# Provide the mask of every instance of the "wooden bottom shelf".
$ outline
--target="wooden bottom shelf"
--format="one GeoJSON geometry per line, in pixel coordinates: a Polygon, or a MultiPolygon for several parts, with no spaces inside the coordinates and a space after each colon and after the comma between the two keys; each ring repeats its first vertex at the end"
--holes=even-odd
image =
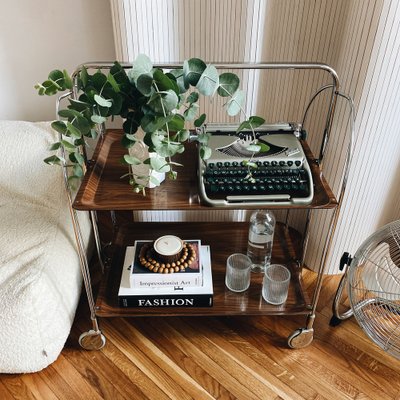
{"type": "Polygon", "coordinates": [[[274,306],[264,302],[261,292],[263,274],[252,273],[250,288],[242,293],[235,293],[228,290],[225,286],[225,278],[226,260],[231,253],[246,253],[248,230],[248,223],[239,222],[235,223],[228,222],[158,223],[139,223],[123,225],[118,231],[115,241],[115,250],[112,263],[107,269],[99,289],[96,305],[96,315],[103,317],[124,316],[199,316],[258,315],[308,314],[310,302],[302,287],[301,272],[294,260],[299,258],[301,239],[301,235],[293,229],[286,230],[282,224],[277,225],[275,233],[272,258],[272,262],[285,264],[290,268],[292,275],[288,298],[284,305],[274,306]],[[118,306],[118,292],[126,246],[133,245],[135,240],[146,239],[153,239],[166,234],[173,234],[185,239],[200,239],[203,245],[210,245],[214,293],[214,303],[212,307],[168,307],[124,308],[118,306]]]}

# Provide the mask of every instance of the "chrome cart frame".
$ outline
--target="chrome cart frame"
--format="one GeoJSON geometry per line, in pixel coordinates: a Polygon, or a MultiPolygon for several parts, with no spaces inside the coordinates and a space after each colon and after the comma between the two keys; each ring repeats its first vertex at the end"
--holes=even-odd
{"type": "MultiPolygon", "coordinates": [[[[339,81],[336,73],[329,65],[317,63],[215,63],[216,68],[220,70],[234,69],[243,70],[249,69],[270,70],[317,70],[324,71],[330,74],[333,83],[321,87],[312,97],[307,105],[301,125],[305,124],[308,112],[315,99],[326,90],[331,92],[328,109],[319,155],[316,161],[322,170],[324,156],[328,147],[338,96],[344,97],[350,102],[353,113],[353,105],[351,99],[339,92],[339,81]]],[[[313,325],[317,306],[322,284],[322,280],[336,227],[347,183],[352,151],[353,131],[353,124],[351,129],[344,168],[342,182],[340,187],[337,207],[333,210],[320,264],[317,270],[317,280],[305,326],[294,331],[288,338],[288,345],[292,348],[301,348],[310,344],[313,339],[313,325]]],[[[92,329],[82,334],[79,339],[80,345],[84,348],[90,350],[102,348],[105,344],[106,340],[99,327],[97,319],[88,260],[85,251],[76,210],[72,207],[73,197],[68,181],[68,176],[66,163],[64,163],[64,179],[69,201],[69,205],[75,236],[82,274],[90,311],[90,318],[92,322],[92,329]]],[[[56,107],[57,117],[61,101],[67,97],[78,98],[77,78],[83,67],[90,69],[110,69],[113,63],[95,62],[80,65],[73,74],[73,90],[59,97],[56,107]]],[[[93,229],[97,253],[101,267],[104,273],[104,256],[98,228],[96,211],[90,211],[91,222],[93,229]]],[[[311,209],[308,209],[304,229],[301,259],[297,261],[299,268],[303,265],[308,245],[312,216],[311,209]]],[[[173,69],[181,66],[177,64],[164,64],[154,66],[165,69],[173,69]]],[[[104,124],[98,127],[99,135],[104,135],[105,129],[104,124]]],[[[287,229],[291,209],[287,210],[285,225],[287,229]]],[[[82,148],[82,154],[87,165],[86,149],[82,148]]],[[[131,64],[122,63],[122,67],[126,69],[131,68],[131,64]]],[[[115,215],[111,214],[112,220],[116,224],[115,215]]]]}

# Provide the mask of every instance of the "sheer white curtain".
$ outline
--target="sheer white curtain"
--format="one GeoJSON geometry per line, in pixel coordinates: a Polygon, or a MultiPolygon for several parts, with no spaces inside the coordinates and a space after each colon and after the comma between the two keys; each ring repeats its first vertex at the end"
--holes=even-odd
{"type": "MultiPolygon", "coordinates": [[[[364,239],[380,226],[400,216],[398,165],[399,161],[400,139],[397,129],[400,112],[398,99],[400,62],[399,51],[399,3],[394,0],[321,0],[317,2],[300,0],[111,0],[117,57],[123,61],[132,61],[138,53],[146,53],[156,62],[174,62],[195,56],[211,62],[220,61],[307,61],[326,62],[337,71],[344,91],[354,98],[357,110],[354,161],[328,264],[328,273],[337,273],[338,260],[344,251],[354,252],[364,239]]],[[[327,80],[323,73],[293,72],[254,73],[242,76],[242,85],[247,93],[247,113],[262,115],[270,122],[283,121],[300,121],[306,104],[312,93],[327,80]]],[[[348,108],[344,101],[339,101],[329,146],[324,165],[324,173],[336,194],[340,186],[349,129],[348,108]]],[[[326,211],[316,211],[312,223],[307,265],[312,268],[318,265],[322,252],[322,239],[328,230],[331,213],[326,211]]],[[[322,95],[312,108],[306,126],[313,151],[318,154],[321,135],[325,122],[326,98],[322,95]]],[[[207,110],[209,121],[222,122],[226,119],[217,101],[207,110]]],[[[301,228],[305,213],[298,212],[291,217],[291,225],[301,228]]],[[[245,213],[239,213],[226,218],[245,218],[245,213]]]]}

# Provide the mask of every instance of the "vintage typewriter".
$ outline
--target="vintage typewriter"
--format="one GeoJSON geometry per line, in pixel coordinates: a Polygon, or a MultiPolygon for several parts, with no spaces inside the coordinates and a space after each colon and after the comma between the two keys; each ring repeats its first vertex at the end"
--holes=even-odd
{"type": "Polygon", "coordinates": [[[203,201],[211,206],[244,205],[258,205],[262,206],[275,205],[306,205],[311,203],[314,194],[312,175],[300,141],[303,132],[291,124],[281,124],[263,125],[254,131],[259,142],[267,144],[270,149],[266,152],[253,153],[245,148],[253,141],[253,133],[248,131],[236,133],[238,125],[224,124],[209,124],[206,129],[211,135],[208,145],[212,150],[211,158],[204,160],[199,159],[199,181],[200,195],[203,201]],[[256,164],[257,168],[251,168],[247,165],[249,160],[256,164]]]}

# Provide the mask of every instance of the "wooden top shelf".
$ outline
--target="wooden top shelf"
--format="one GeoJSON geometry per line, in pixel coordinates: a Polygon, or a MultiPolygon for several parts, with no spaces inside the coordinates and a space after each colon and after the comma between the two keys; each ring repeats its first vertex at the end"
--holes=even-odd
{"type": "MultiPolygon", "coordinates": [[[[197,168],[198,156],[195,143],[189,145],[184,153],[176,157],[174,161],[181,163],[185,167],[178,167],[178,180],[165,180],[160,187],[147,190],[145,197],[140,194],[134,193],[126,178],[121,180],[121,176],[128,172],[128,166],[121,163],[121,159],[127,150],[123,148],[120,142],[123,132],[119,130],[109,130],[98,143],[93,158],[75,199],[73,207],[80,210],[189,210],[210,209],[210,207],[201,203],[198,188],[197,168]]],[[[294,208],[333,208],[337,207],[337,202],[320,169],[314,161],[309,161],[314,181],[314,199],[310,205],[289,206],[275,205],[267,207],[271,209],[294,208]]],[[[236,204],[223,208],[230,209],[245,209],[260,208],[260,206],[242,206],[236,204]]],[[[305,142],[304,149],[308,160],[314,160],[310,150],[305,142]]]]}
{"type": "Polygon", "coordinates": [[[245,315],[264,315],[305,314],[309,313],[309,300],[302,287],[301,274],[300,269],[294,261],[299,258],[301,241],[300,233],[292,229],[286,230],[282,224],[277,224],[273,245],[272,262],[285,264],[290,268],[292,276],[287,302],[282,305],[276,306],[268,304],[263,300],[261,292],[263,274],[252,273],[250,289],[242,293],[235,293],[228,290],[225,286],[225,271],[226,260],[230,254],[237,252],[245,253],[247,247],[248,223],[229,223],[229,235],[224,223],[217,224],[212,222],[184,223],[156,223],[137,223],[125,225],[118,231],[115,242],[115,251],[112,264],[106,271],[106,275],[101,284],[96,304],[96,314],[103,317],[116,316],[148,316],[161,315],[165,316],[184,315],[188,316],[245,315]],[[118,304],[118,293],[126,247],[133,244],[135,240],[148,239],[154,239],[165,234],[173,234],[185,239],[200,239],[203,245],[210,245],[214,293],[214,303],[212,307],[167,307],[121,308],[118,304]]]}

